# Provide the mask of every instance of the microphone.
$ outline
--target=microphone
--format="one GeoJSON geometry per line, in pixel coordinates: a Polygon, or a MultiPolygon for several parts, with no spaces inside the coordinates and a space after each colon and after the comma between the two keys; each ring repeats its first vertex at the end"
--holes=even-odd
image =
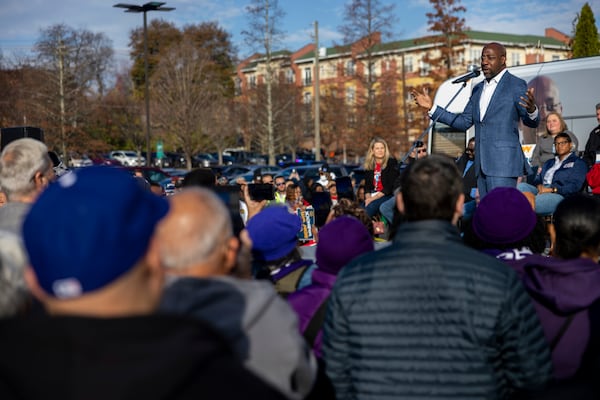
{"type": "Polygon", "coordinates": [[[476,65],[469,65],[468,68],[468,73],[463,75],[452,81],[452,84],[461,83],[463,83],[471,79],[479,76],[481,72],[480,68],[476,65]]]}

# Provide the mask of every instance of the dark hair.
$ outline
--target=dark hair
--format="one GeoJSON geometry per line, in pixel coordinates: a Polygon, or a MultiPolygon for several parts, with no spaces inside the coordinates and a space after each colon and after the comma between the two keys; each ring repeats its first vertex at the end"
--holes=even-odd
{"type": "Polygon", "coordinates": [[[197,168],[188,172],[184,177],[182,185],[184,187],[206,187],[210,188],[216,186],[216,177],[214,173],[211,169],[207,168],[197,168]]]}
{"type": "Polygon", "coordinates": [[[584,251],[596,251],[600,245],[600,201],[592,196],[577,193],[566,198],[559,203],[553,215],[556,237],[554,247],[554,255],[564,259],[579,258],[584,251]]]}
{"type": "Polygon", "coordinates": [[[374,234],[373,229],[373,222],[367,213],[365,209],[355,202],[347,198],[341,198],[338,202],[332,209],[334,218],[341,217],[339,216],[346,215],[353,216],[362,222],[367,229],[372,236],[374,234]]]}
{"type": "Polygon", "coordinates": [[[462,178],[452,158],[440,155],[433,155],[428,157],[417,160],[409,166],[402,176],[401,183],[401,191],[404,204],[404,216],[406,221],[414,221],[436,219],[451,221],[454,215],[457,200],[462,192],[462,178]]]}
{"type": "Polygon", "coordinates": [[[565,132],[560,132],[555,136],[554,140],[555,142],[557,138],[562,138],[566,139],[569,143],[572,143],[572,140],[569,134],[565,132]]]}

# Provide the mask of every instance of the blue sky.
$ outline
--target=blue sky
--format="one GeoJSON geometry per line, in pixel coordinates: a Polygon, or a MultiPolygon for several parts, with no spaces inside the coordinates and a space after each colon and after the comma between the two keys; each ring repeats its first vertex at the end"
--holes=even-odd
{"type": "MultiPolygon", "coordinates": [[[[142,4],[148,0],[138,2],[125,0],[2,0],[0,10],[0,50],[4,56],[26,54],[39,36],[39,30],[58,23],[63,23],[77,29],[83,28],[96,32],[103,32],[112,40],[116,56],[122,60],[128,59],[128,39],[130,30],[143,25],[142,14],[124,13],[121,9],[113,8],[113,4],[120,2],[142,4]]],[[[483,2],[479,0],[461,0],[467,11],[464,15],[468,27],[475,30],[509,33],[543,35],[545,27],[552,27],[571,35],[573,20],[585,2],[584,0],[490,0],[483,2]]],[[[340,43],[342,39],[337,31],[343,19],[344,5],[348,0],[279,0],[279,5],[286,14],[281,28],[286,32],[285,47],[291,50],[295,50],[312,41],[315,20],[319,22],[319,37],[321,46],[330,46],[334,43],[340,43]]],[[[148,12],[148,19],[162,18],[180,27],[205,21],[217,21],[221,27],[230,32],[242,55],[248,54],[249,50],[244,48],[241,32],[248,27],[248,20],[244,12],[249,0],[169,0],[166,5],[177,9],[168,13],[148,12]]],[[[397,22],[394,28],[393,40],[417,37],[427,34],[427,21],[425,13],[432,9],[428,0],[382,0],[383,4],[396,3],[395,14],[397,22]]],[[[598,26],[600,21],[600,0],[589,0],[590,4],[598,26]]]]}

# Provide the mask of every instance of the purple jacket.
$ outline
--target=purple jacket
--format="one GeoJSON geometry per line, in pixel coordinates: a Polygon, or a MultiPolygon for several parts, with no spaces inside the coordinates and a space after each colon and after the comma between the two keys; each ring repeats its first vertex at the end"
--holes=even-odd
{"type": "MultiPolygon", "coordinates": [[[[313,316],[322,304],[329,296],[338,275],[330,274],[322,271],[317,268],[312,272],[312,284],[309,285],[289,295],[287,300],[298,316],[300,332],[304,333],[313,316]]],[[[314,354],[320,359],[322,356],[321,350],[322,340],[322,327],[315,339],[313,347],[314,354]]]]}
{"type": "Polygon", "coordinates": [[[552,352],[552,358],[554,369],[554,378],[559,379],[565,379],[573,376],[580,367],[584,353],[591,338],[591,329],[589,308],[600,307],[600,265],[589,259],[581,258],[567,260],[539,255],[528,255],[521,249],[515,253],[515,250],[504,252],[495,256],[511,265],[522,278],[525,288],[530,295],[546,336],[548,343],[552,343],[570,314],[575,316],[552,352]],[[513,256],[506,257],[511,252],[513,256]]]}

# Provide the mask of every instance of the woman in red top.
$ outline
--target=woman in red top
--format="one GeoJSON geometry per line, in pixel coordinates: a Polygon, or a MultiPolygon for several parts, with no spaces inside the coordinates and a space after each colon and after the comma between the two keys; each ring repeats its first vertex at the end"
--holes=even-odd
{"type": "Polygon", "coordinates": [[[367,212],[370,217],[376,216],[379,211],[379,206],[385,201],[392,197],[394,182],[399,174],[399,170],[397,161],[390,153],[387,143],[381,138],[376,137],[370,143],[365,160],[364,168],[365,170],[365,207],[367,212]]]}

